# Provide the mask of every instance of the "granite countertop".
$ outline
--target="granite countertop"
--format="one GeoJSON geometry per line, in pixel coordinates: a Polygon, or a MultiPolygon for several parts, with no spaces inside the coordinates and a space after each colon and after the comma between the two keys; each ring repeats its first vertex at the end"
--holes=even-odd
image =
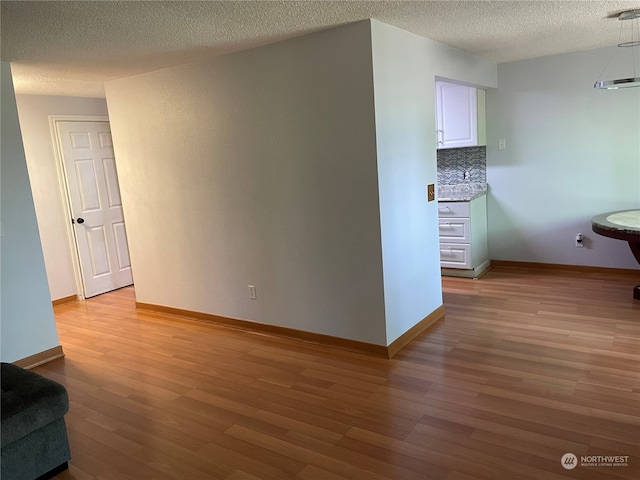
{"type": "Polygon", "coordinates": [[[438,201],[460,202],[473,200],[487,193],[487,183],[466,183],[468,184],[444,185],[438,185],[438,201]]]}

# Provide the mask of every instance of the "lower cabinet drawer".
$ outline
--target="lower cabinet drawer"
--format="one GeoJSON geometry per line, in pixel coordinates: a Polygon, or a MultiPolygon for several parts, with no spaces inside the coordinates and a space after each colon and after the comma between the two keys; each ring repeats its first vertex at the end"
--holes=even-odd
{"type": "Polygon", "coordinates": [[[450,268],[471,269],[471,246],[467,244],[440,243],[440,253],[441,267],[450,268]]]}
{"type": "Polygon", "coordinates": [[[439,219],[439,237],[441,242],[470,243],[470,218],[452,218],[450,219],[439,219]]]}
{"type": "Polygon", "coordinates": [[[446,202],[438,201],[438,214],[440,218],[463,217],[470,217],[470,202],[446,202]]]}

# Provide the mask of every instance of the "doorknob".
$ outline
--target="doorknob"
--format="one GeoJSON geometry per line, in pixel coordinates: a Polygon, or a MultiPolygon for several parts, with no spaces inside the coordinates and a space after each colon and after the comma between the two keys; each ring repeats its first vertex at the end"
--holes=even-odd
{"type": "Polygon", "coordinates": [[[77,218],[76,222],[79,224],[83,224],[85,221],[82,217],[78,217],[80,218],[77,218]]]}

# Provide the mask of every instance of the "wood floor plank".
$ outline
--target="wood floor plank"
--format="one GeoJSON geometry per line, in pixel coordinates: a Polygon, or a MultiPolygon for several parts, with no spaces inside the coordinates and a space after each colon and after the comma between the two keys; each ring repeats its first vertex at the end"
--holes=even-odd
{"type": "Polygon", "coordinates": [[[492,269],[479,280],[443,278],[445,318],[417,337],[391,360],[332,349],[324,346],[216,326],[185,317],[135,309],[135,288],[129,287],[83,301],[54,306],[59,335],[66,357],[38,367],[34,370],[67,386],[71,406],[66,418],[72,454],[69,470],[58,475],[57,480],[182,480],[186,479],[255,480],[415,480],[628,480],[640,478],[640,302],[631,299],[631,290],[638,280],[631,275],[502,267],[492,269]],[[581,466],[565,471],[559,460],[566,452],[578,455],[628,455],[628,467],[581,466]]]}

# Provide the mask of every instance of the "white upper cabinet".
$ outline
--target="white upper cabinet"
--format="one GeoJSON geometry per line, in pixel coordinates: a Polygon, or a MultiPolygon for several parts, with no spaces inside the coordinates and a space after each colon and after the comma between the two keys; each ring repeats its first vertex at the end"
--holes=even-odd
{"type": "Polygon", "coordinates": [[[464,85],[436,81],[437,149],[468,147],[473,146],[486,145],[485,104],[485,91],[464,85]]]}

